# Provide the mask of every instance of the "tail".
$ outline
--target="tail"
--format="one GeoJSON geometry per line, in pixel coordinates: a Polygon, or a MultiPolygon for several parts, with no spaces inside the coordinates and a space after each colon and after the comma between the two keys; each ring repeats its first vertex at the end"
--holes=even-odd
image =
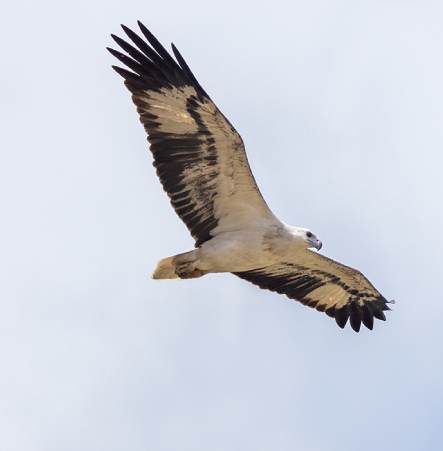
{"type": "Polygon", "coordinates": [[[195,255],[196,249],[195,250],[181,254],[165,258],[159,261],[152,275],[152,279],[181,279],[175,272],[178,265],[188,261],[192,261],[196,259],[195,255]]]}
{"type": "Polygon", "coordinates": [[[158,262],[156,267],[152,275],[152,279],[179,279],[179,276],[175,272],[176,266],[173,262],[174,256],[172,257],[168,257],[163,259],[158,262]]]}

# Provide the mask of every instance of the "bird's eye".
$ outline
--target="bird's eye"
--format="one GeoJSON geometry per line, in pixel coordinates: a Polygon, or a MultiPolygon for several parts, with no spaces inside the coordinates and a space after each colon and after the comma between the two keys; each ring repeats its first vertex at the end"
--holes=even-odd
{"type": "Polygon", "coordinates": [[[310,238],[314,235],[310,232],[306,232],[308,233],[306,234],[308,238],[310,238]]]}

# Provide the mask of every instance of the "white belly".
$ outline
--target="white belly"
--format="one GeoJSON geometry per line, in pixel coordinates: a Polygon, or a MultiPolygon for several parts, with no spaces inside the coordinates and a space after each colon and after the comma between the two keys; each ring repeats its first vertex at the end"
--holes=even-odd
{"type": "Polygon", "coordinates": [[[276,223],[272,224],[266,223],[254,228],[221,233],[203,244],[197,251],[199,261],[197,267],[202,270],[210,272],[238,272],[251,270],[261,268],[282,262],[288,256],[299,250],[293,246],[298,246],[293,237],[282,223],[276,223]]]}
{"type": "Polygon", "coordinates": [[[261,248],[262,234],[241,231],[236,232],[229,232],[220,234],[203,244],[198,253],[198,268],[210,272],[234,272],[245,271],[265,266],[269,264],[265,264],[261,248]]]}
{"type": "Polygon", "coordinates": [[[251,228],[220,233],[202,244],[199,248],[161,260],[153,274],[153,278],[178,278],[177,273],[182,278],[200,277],[206,273],[229,272],[242,272],[267,267],[272,265],[297,261],[299,253],[308,247],[305,239],[300,234],[298,229],[286,225],[276,219],[270,220],[257,221],[251,228]],[[181,271],[182,275],[177,271],[177,267],[181,271]]]}

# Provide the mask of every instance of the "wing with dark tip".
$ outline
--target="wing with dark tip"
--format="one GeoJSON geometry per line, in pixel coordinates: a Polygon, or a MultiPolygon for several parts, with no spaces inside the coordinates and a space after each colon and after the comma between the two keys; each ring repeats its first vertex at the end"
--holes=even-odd
{"type": "Polygon", "coordinates": [[[112,66],[125,80],[126,87],[130,90],[142,123],[147,133],[157,173],[175,211],[188,227],[198,246],[218,233],[253,225],[257,219],[274,217],[261,195],[250,169],[241,137],[212,101],[197,81],[178,50],[173,45],[173,51],[177,61],[170,55],[150,32],[139,22],[140,28],[147,42],[123,25],[123,29],[135,46],[114,35],[113,39],[127,54],[111,49],[107,49],[130,70],[112,66]]]}
{"type": "Polygon", "coordinates": [[[368,329],[372,330],[374,318],[385,321],[384,311],[390,310],[387,304],[389,303],[359,271],[341,264],[320,254],[307,250],[301,254],[297,262],[283,263],[251,271],[234,273],[239,277],[263,288],[279,293],[326,314],[335,319],[339,327],[344,328],[349,318],[352,329],[358,333],[362,322],[368,329]]]}

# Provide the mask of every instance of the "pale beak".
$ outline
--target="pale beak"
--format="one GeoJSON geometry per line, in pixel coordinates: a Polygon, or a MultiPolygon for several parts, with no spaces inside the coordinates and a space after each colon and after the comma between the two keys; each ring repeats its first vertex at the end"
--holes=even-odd
{"type": "Polygon", "coordinates": [[[322,247],[322,242],[320,240],[316,239],[309,239],[308,241],[313,245],[311,246],[315,248],[319,251],[322,247]]]}

